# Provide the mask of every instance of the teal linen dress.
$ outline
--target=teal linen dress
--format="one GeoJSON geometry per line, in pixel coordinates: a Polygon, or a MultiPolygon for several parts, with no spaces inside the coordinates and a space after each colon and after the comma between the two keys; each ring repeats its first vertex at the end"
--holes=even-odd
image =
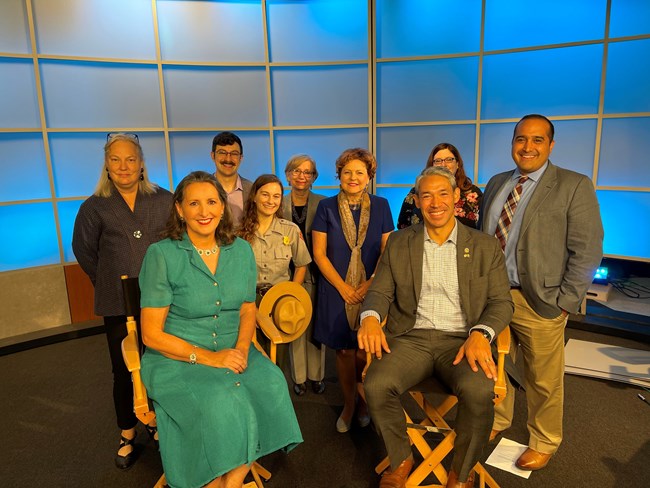
{"type": "MultiPolygon", "coordinates": [[[[198,488],[238,466],[251,463],[260,457],[280,449],[290,450],[303,440],[289,395],[286,381],[282,371],[252,346],[249,352],[248,365],[245,373],[237,374],[225,368],[216,368],[167,358],[149,347],[142,357],[142,378],[154,405],[159,429],[161,455],[168,484],[174,488],[198,488]]],[[[234,347],[238,338],[240,308],[243,302],[255,302],[256,264],[250,245],[239,237],[230,245],[222,246],[217,271],[213,276],[186,236],[180,241],[166,239],[150,246],[145,257],[139,279],[142,307],[170,307],[163,330],[202,348],[214,351],[234,347]]]]}

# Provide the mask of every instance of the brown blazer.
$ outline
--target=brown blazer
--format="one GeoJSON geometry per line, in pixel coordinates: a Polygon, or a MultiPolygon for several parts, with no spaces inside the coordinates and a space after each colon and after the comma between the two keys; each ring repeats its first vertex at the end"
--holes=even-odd
{"type": "MultiPolygon", "coordinates": [[[[498,242],[495,238],[469,228],[457,221],[457,268],[461,307],[466,316],[469,328],[479,324],[491,327],[497,335],[509,324],[513,311],[513,305],[510,295],[510,289],[503,255],[498,242]]],[[[374,279],[362,306],[362,311],[371,310],[378,312],[382,319],[389,316],[384,330],[388,336],[401,335],[411,330],[415,323],[418,300],[422,285],[422,270],[424,247],[424,224],[417,224],[391,234],[381,258],[374,279]]]]}

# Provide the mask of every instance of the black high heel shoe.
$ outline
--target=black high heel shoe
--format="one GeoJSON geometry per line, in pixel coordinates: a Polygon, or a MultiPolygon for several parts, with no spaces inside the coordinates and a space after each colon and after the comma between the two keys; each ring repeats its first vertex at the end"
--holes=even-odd
{"type": "Polygon", "coordinates": [[[120,441],[118,451],[122,448],[126,446],[132,446],[132,450],[128,454],[124,455],[117,454],[115,458],[115,463],[117,468],[124,470],[129,469],[133,465],[137,458],[137,454],[134,442],[137,436],[137,432],[132,439],[128,439],[123,436],[120,437],[120,441]]]}
{"type": "Polygon", "coordinates": [[[315,394],[323,394],[325,390],[325,383],[322,381],[312,381],[312,389],[315,394]]]}
{"type": "Polygon", "coordinates": [[[149,436],[151,440],[153,440],[157,449],[159,449],[159,440],[157,437],[158,432],[157,427],[158,426],[151,426],[145,423],[145,427],[149,436]]]}
{"type": "Polygon", "coordinates": [[[298,396],[303,396],[305,393],[307,389],[306,383],[299,383],[301,384],[294,383],[293,388],[294,393],[298,396]]]}

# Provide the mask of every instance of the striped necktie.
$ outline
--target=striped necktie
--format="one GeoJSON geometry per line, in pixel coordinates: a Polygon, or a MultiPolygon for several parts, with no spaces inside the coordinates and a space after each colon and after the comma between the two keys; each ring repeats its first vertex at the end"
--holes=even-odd
{"type": "Polygon", "coordinates": [[[505,251],[509,231],[515,211],[521,197],[523,184],[528,178],[528,176],[521,176],[513,189],[509,195],[506,201],[497,224],[495,235],[499,240],[502,250],[505,251]]]}

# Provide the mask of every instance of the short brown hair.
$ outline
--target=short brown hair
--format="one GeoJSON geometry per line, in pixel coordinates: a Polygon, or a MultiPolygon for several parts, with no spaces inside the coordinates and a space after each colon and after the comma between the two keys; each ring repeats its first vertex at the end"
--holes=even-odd
{"type": "Polygon", "coordinates": [[[365,164],[369,178],[372,179],[376,173],[377,163],[375,157],[367,150],[360,148],[352,148],[343,151],[336,161],[336,174],[338,179],[340,179],[340,174],[344,166],[353,160],[359,160],[365,164]]]}

